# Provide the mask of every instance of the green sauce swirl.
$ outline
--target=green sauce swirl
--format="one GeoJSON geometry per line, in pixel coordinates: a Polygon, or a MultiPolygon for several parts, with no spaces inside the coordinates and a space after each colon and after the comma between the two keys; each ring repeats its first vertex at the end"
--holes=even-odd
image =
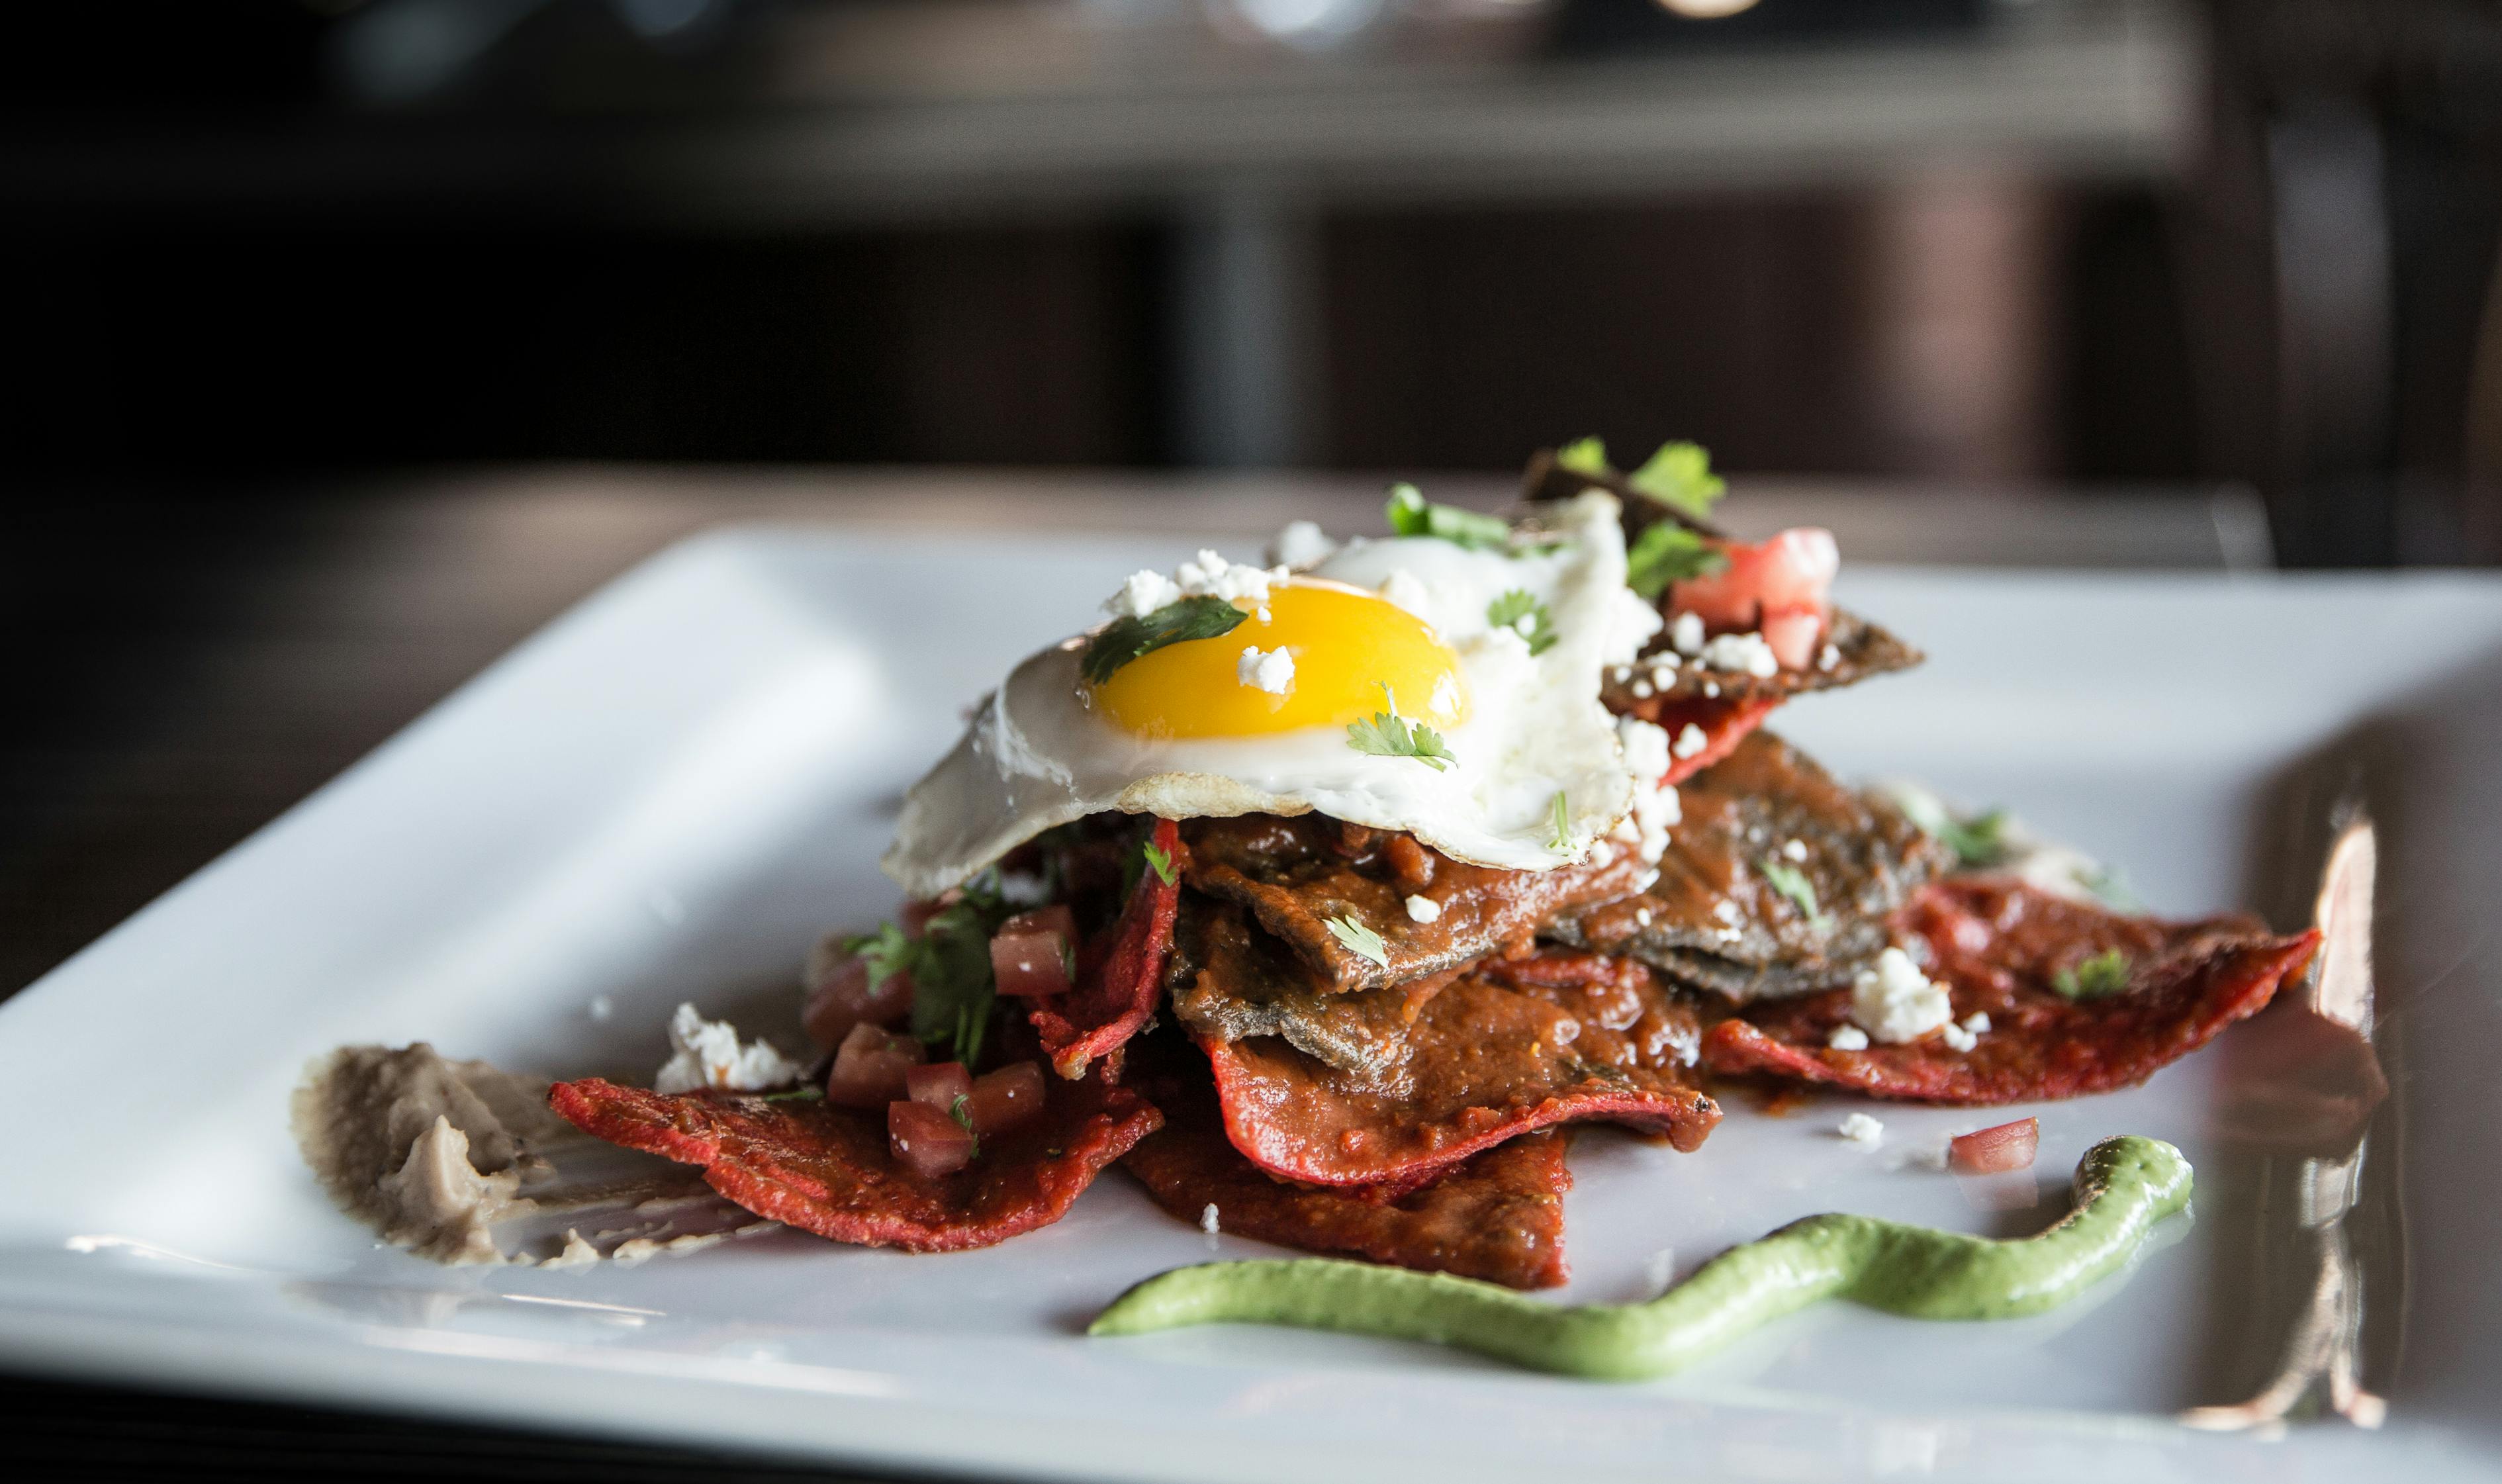
{"type": "Polygon", "coordinates": [[[2158,1222],[2188,1205],[2192,1169],[2178,1148],[2161,1140],[2123,1135],[2097,1142],[2081,1159],[2075,1177],[2076,1205],[2069,1214],[2035,1237],[1998,1240],[1846,1214],[1810,1216],[1723,1254],[1660,1298],[1637,1304],[1556,1306],[1483,1281],[1331,1259],[1218,1263],[1174,1269],[1133,1286],[1089,1327],[1090,1335],[1118,1336],[1208,1323],[1258,1323],[1337,1331],[1459,1346],[1524,1366],[1594,1379],[1643,1380],[1678,1369],[1770,1321],[1834,1296],[1925,1320],[2018,1318],[2054,1308],[2128,1264],[2158,1222]]]}

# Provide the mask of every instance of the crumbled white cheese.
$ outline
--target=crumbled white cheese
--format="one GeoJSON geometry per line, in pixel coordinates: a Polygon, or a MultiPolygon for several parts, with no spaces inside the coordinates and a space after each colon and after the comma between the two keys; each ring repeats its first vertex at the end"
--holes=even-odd
{"type": "Polygon", "coordinates": [[[1829,1034],[1827,1044],[1832,1049],[1847,1051],[1866,1050],[1870,1043],[1867,1033],[1857,1026],[1844,1024],[1836,1027],[1829,1034]]]}
{"type": "Polygon", "coordinates": [[[1708,744],[1707,736],[1696,724],[1688,723],[1682,726],[1675,739],[1672,749],[1674,757],[1680,760],[1691,759],[1706,749],[1708,744]]]}
{"type": "Polygon", "coordinates": [[[1431,603],[1430,593],[1423,581],[1407,568],[1394,568],[1377,589],[1383,598],[1419,618],[1427,618],[1431,603]]]}
{"type": "Polygon", "coordinates": [[[1268,546],[1267,555],[1272,565],[1290,568],[1305,568],[1316,564],[1338,550],[1338,543],[1329,537],[1317,523],[1307,520],[1295,520],[1284,526],[1268,546]]]}
{"type": "Polygon", "coordinates": [[[1638,718],[1621,716],[1616,724],[1625,763],[1635,782],[1632,811],[1616,832],[1618,838],[1639,848],[1645,863],[1656,863],[1665,853],[1669,828],[1681,821],[1681,803],[1674,789],[1659,784],[1671,766],[1671,750],[1666,729],[1638,718]]]}
{"type": "Polygon", "coordinates": [[[1631,686],[1631,693],[1638,699],[1643,699],[1650,698],[1655,692],[1655,687],[1647,680],[1638,680],[1631,686]]]}
{"type": "Polygon", "coordinates": [[[1184,595],[1211,595],[1231,601],[1242,599],[1266,603],[1274,575],[1265,568],[1231,562],[1213,550],[1201,550],[1196,561],[1185,561],[1175,569],[1174,578],[1184,595]]]}
{"type": "Polygon", "coordinates": [[[1781,854],[1792,862],[1805,862],[1809,857],[1809,850],[1803,841],[1794,838],[1785,842],[1781,848],[1781,854]]]}
{"type": "Polygon", "coordinates": [[[655,1075],[654,1090],[663,1094],[685,1093],[707,1088],[725,1091],[761,1091],[797,1080],[806,1069],[761,1039],[743,1046],[733,1026],[704,1019],[691,1003],[681,1003],[667,1027],[672,1055],[655,1075]]]}
{"type": "Polygon", "coordinates": [[[1669,629],[1672,645],[1678,654],[1688,657],[1698,657],[1703,651],[1706,640],[1704,622],[1697,613],[1679,613],[1671,623],[1669,629]]]}
{"type": "Polygon", "coordinates": [[[1718,698],[1721,693],[1721,689],[1715,681],[1707,681],[1704,683],[1703,691],[1707,698],[1718,698]]]}
{"type": "Polygon", "coordinates": [[[1611,674],[1613,681],[1620,684],[1630,679],[1632,672],[1631,665],[1620,664],[1613,667],[1611,674]]]}
{"type": "Polygon", "coordinates": [[[1819,671],[1830,672],[1837,668],[1841,658],[1840,652],[1835,645],[1829,643],[1824,645],[1819,653],[1816,663],[1819,671]]]}
{"type": "Polygon", "coordinates": [[[1441,905],[1432,898],[1419,894],[1409,894],[1404,901],[1405,911],[1410,920],[1422,924],[1433,923],[1438,919],[1442,911],[1441,905]]]}
{"type": "Polygon", "coordinates": [[[1200,1218],[1200,1225],[1202,1231],[1211,1236],[1219,1234],[1221,1230],[1219,1208],[1215,1203],[1209,1202],[1204,1206],[1200,1218]]]}
{"type": "Polygon", "coordinates": [[[1882,1142],[1884,1127],[1880,1121],[1863,1112],[1853,1112],[1845,1117],[1839,1126],[1838,1132],[1844,1139],[1868,1148],[1874,1148],[1882,1142]]]}
{"type": "Polygon", "coordinates": [[[1295,673],[1295,664],[1291,651],[1283,646],[1265,653],[1254,645],[1244,649],[1237,660],[1237,679],[1240,684],[1276,695],[1285,695],[1292,690],[1295,673]]]}
{"type": "Polygon", "coordinates": [[[1103,604],[1103,610],[1117,617],[1143,618],[1178,600],[1184,595],[1179,586],[1165,574],[1141,569],[1127,579],[1121,590],[1103,604]]]}
{"type": "Polygon", "coordinates": [[[1890,946],[1880,953],[1874,967],[1860,971],[1853,984],[1850,1018],[1879,1042],[1902,1043],[1916,1040],[1952,1022],[1951,1005],[1944,988],[1929,980],[1902,949],[1890,946]]]}
{"type": "Polygon", "coordinates": [[[1965,1018],[1962,1024],[1964,1029],[1975,1034],[1985,1033],[1991,1029],[1991,1021],[1986,1012],[1978,1011],[1965,1018]]]}
{"type": "Polygon", "coordinates": [[[1733,928],[1740,923],[1741,914],[1732,899],[1722,897],[1714,903],[1712,914],[1716,919],[1733,928]]]}
{"type": "Polygon", "coordinates": [[[1959,1053],[1971,1052],[1977,1045],[1977,1037],[1973,1032],[1957,1024],[1949,1022],[1939,1029],[1940,1039],[1950,1049],[1959,1053]]]}
{"type": "Polygon", "coordinates": [[[1703,646],[1702,658],[1710,667],[1726,672],[1750,674],[1759,678],[1769,678],[1776,674],[1779,668],[1777,658],[1759,632],[1720,634],[1703,646]]]}
{"type": "Polygon", "coordinates": [[[1689,1024],[1680,1024],[1668,1029],[1662,1036],[1663,1043],[1674,1054],[1674,1061],[1680,1065],[1691,1066],[1699,1063],[1701,1032],[1699,1027],[1689,1024]]]}
{"type": "Polygon", "coordinates": [[[1653,912],[1647,907],[1640,907],[1635,911],[1635,921],[1638,928],[1647,928],[1653,921],[1653,912]]]}
{"type": "Polygon", "coordinates": [[[1614,588],[1606,621],[1606,641],[1602,649],[1602,664],[1630,664],[1662,629],[1663,622],[1655,606],[1628,589],[1614,588]]]}

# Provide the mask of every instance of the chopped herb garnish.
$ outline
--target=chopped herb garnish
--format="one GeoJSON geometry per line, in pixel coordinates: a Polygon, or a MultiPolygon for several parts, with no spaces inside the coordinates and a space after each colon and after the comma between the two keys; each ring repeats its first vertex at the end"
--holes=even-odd
{"type": "Polygon", "coordinates": [[[2113,947],[2071,967],[2060,969],[2053,976],[2052,989],[2067,999],[2080,1001],[2104,998],[2122,993],[2129,987],[2131,966],[2127,955],[2113,947]]]}
{"type": "Polygon", "coordinates": [[[1809,920],[1810,926],[1821,928],[1827,920],[1822,913],[1814,887],[1803,872],[1777,859],[1767,858],[1758,862],[1758,869],[1777,894],[1786,898],[1809,920]]]}
{"type": "Polygon", "coordinates": [[[2117,867],[2096,866],[2078,875],[2078,882],[2105,905],[2119,911],[2136,911],[2144,904],[2129,885],[2123,872],[2117,867]]]}
{"type": "Polygon", "coordinates": [[[976,1065],[996,997],[989,941],[1012,911],[997,890],[995,872],[986,872],[962,888],[959,899],[930,916],[919,941],[906,940],[911,953],[897,965],[912,972],[915,994],[910,1027],[916,1039],[952,1049],[950,1060],[976,1065]]]}
{"type": "Polygon", "coordinates": [[[1403,483],[1392,487],[1385,514],[1394,535],[1436,537],[1471,550],[1508,551],[1513,543],[1510,524],[1498,517],[1458,507],[1427,502],[1414,485],[1403,483]]]}
{"type": "Polygon", "coordinates": [[[1390,967],[1385,941],[1378,932],[1350,916],[1324,919],[1324,926],[1337,941],[1351,953],[1369,961],[1385,970],[1390,967]]]}
{"type": "MultiPolygon", "coordinates": [[[[974,1133],[969,1113],[969,1096],[959,1093],[952,1100],[948,1108],[949,1116],[969,1133],[974,1133]]],[[[969,1157],[978,1158],[980,1153],[980,1140],[975,1133],[969,1157]]]]}
{"type": "Polygon", "coordinates": [[[1634,488],[1697,520],[1707,519],[1715,503],[1726,493],[1726,481],[1710,472],[1707,452],[1695,442],[1674,441],[1665,444],[1640,468],[1628,476],[1626,481],[1634,488]]]}
{"type": "Polygon", "coordinates": [[[1984,868],[1999,863],[2008,855],[2004,833],[2009,821],[2006,811],[1998,808],[1959,820],[1936,798],[1922,791],[1907,788],[1895,792],[1895,802],[1915,826],[1953,851],[1961,869],[1984,868]]]}
{"type": "Polygon", "coordinates": [[[761,1100],[768,1101],[798,1100],[821,1100],[825,1096],[822,1087],[812,1085],[794,1089],[761,1095],[761,1100]]]}
{"type": "Polygon", "coordinates": [[[1571,841],[1569,820],[1569,802],[1567,793],[1560,790],[1551,801],[1549,849],[1560,850],[1569,848],[1571,841]]]}
{"type": "Polygon", "coordinates": [[[1661,520],[1643,529],[1628,551],[1628,586],[1647,600],[1655,601],[1675,582],[1716,574],[1728,568],[1729,559],[1725,552],[1707,544],[1701,535],[1670,521],[1661,520]]]}
{"type": "Polygon", "coordinates": [[[873,990],[883,985],[896,974],[911,969],[921,947],[893,923],[882,923],[874,932],[852,936],[844,941],[844,951],[865,962],[869,973],[868,987],[873,990]]]}
{"type": "Polygon", "coordinates": [[[1421,723],[1411,724],[1397,715],[1394,694],[1386,684],[1382,687],[1389,709],[1348,725],[1349,746],[1367,755],[1414,758],[1440,772],[1456,759],[1437,731],[1421,723]]]}
{"type": "Polygon", "coordinates": [[[1598,436],[1587,436],[1567,445],[1557,451],[1555,460],[1559,467],[1590,477],[1603,477],[1612,472],[1603,441],[1598,436]]]}
{"type": "Polygon", "coordinates": [[[1124,616],[1107,624],[1088,642],[1081,659],[1081,674],[1088,683],[1100,685],[1125,665],[1172,643],[1223,636],[1243,623],[1247,614],[1227,600],[1210,595],[1183,597],[1141,618],[1124,616]]]}
{"type": "Polygon", "coordinates": [[[1489,624],[1500,628],[1510,628],[1525,638],[1532,656],[1541,655],[1558,641],[1547,608],[1526,590],[1514,589],[1505,591],[1489,605],[1486,617],[1489,624]]]}
{"type": "Polygon", "coordinates": [[[1171,857],[1149,839],[1142,846],[1141,854],[1145,865],[1153,870],[1160,880],[1166,885],[1172,885],[1176,880],[1175,868],[1171,857]]]}

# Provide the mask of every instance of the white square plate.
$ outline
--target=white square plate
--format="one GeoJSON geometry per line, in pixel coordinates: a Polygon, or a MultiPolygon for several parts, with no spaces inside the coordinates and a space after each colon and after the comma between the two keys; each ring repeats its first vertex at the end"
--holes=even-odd
{"type": "MultiPolygon", "coordinates": [[[[2359,769],[2384,821],[2380,1044],[2396,1093],[2376,1128],[2353,1234],[2366,1270],[2372,1383],[2391,1401],[2384,1432],[2311,1421],[2271,1438],[2191,1433],[2172,1415],[2254,1390],[2283,1333],[2281,1268],[2295,1233],[2281,1164],[2236,1143],[2215,1116],[2234,1069],[2233,1037],[2126,1094],[2042,1107],[2040,1209],[1973,1210],[1950,1176],[1896,1166],[1834,1137],[1839,1099],[1779,1119],[1738,1105],[1694,1157],[1597,1130],[1575,1144],[1567,1300],[1623,1300],[1801,1214],[1838,1208],[2018,1235],[2064,1208],[2064,1175],[2093,1139],[2131,1130],[2180,1142],[2200,1170],[2196,1214],[2133,1273],[2052,1316],[1996,1325],[1922,1324],[1838,1304],[1774,1326],[1689,1375],[1639,1387],[1568,1382],[1389,1342],[1240,1328],[1090,1342],[1082,1322],[1129,1283],[1173,1265],[1271,1250],[1173,1223],[1115,1173],[1057,1227],[984,1252],[930,1258],[842,1247],[786,1231],[631,1269],[445,1269],[373,1245],[315,1189],[287,1133],[286,1098],[307,1058],[340,1043],[422,1040],[520,1069],[647,1076],[680,997],[790,1038],[795,961],[817,931],[888,914],[896,894],[874,869],[898,792],[952,740],[962,710],[1020,654],[1079,624],[1125,572],[1185,555],[1178,542],[875,537],[748,529],[688,542],[584,604],[324,790],[0,1010],[0,1107],[13,1133],[0,1210],[0,1356],[17,1367],[930,1467],[1031,1476],[1208,1479],[1834,1478],[1893,1474],[1997,1480],[2488,1476],[2501,1467],[2502,1277],[2487,1256],[2502,1158],[2489,1049],[2502,1042],[2502,976],[2488,934],[2502,885],[2502,585],[2460,578],[2223,580],[1851,570],[1843,597],[1932,650],[1926,669],[1790,707],[1780,728],[1846,776],[1917,775],[1971,802],[2000,801],[2127,870],[2143,897],[2169,914],[2254,904],[2298,927],[2329,778],[2359,769]]],[[[1895,1151],[2007,1116],[1880,1108],[1895,1151]]]]}

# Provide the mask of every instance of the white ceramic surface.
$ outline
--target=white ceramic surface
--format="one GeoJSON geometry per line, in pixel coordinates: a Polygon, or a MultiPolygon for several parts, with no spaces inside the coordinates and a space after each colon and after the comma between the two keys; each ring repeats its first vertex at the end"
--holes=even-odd
{"type": "Polygon", "coordinates": [[[2251,904],[2297,923],[2328,793],[2354,773],[2387,824],[2381,940],[2382,1051],[2398,1093],[2376,1127],[2354,1236],[2368,1274],[2374,1383],[2390,1398],[2385,1431],[2306,1422],[2269,1438],[2189,1433],[2171,1414],[2253,1390],[2282,1323],[2283,1170],[2223,1125],[2235,1039],[2123,1095],[2044,1107],[2038,1210],[1978,1211],[1950,1175],[1896,1166],[1891,1154],[2004,1116],[1882,1107],[1888,1147],[1873,1156],[1835,1137],[1839,1098],[1776,1119],[1740,1103],[1694,1157],[1597,1131],[1575,1143],[1569,1299],[1624,1299],[1800,1214],[1842,1208],[2015,1235],[2049,1219],[2077,1155],[2099,1135],[2137,1130],[2181,1143],[2201,1171],[2196,1213],[2133,1273],[2062,1313],[2002,1325],[1928,1325],[1838,1305],[1779,1324],[1698,1372],[1650,1386],[1567,1383],[1423,1348],[1278,1331],[1205,1330],[1113,1343],[1078,1337],[1083,1319],[1131,1281],[1172,1265],[1270,1250],[1170,1222],[1115,1174],[1056,1228],[983,1253],[911,1258],[778,1233],[636,1268],[446,1270],[374,1246],[320,1197],[287,1138],[285,1098],[306,1058],[340,1042],[429,1039],[448,1052],[558,1073],[648,1074],[680,997],[790,1036],[795,962],[817,930],[884,916],[896,895],[873,867],[899,790],[950,741],[964,708],[1019,654],[1079,624],[1125,571],[1186,555],[1175,542],[920,539],[746,529],[670,551],[559,622],[314,797],[1,1009],[0,1358],[17,1367],[1013,1476],[1189,1479],[1849,1478],[2091,1479],[2486,1477],[2501,1467],[2502,1281],[2486,1252],[2502,1154],[2491,1099],[2502,972],[2487,933],[2502,893],[2502,585],[2460,578],[2271,580],[1850,570],[1842,596],[1931,649],[1928,668],[1791,707],[1779,728],[1847,776],[1917,775],[1971,802],[2000,801],[2114,862],[2165,912],[2251,904]]]}

